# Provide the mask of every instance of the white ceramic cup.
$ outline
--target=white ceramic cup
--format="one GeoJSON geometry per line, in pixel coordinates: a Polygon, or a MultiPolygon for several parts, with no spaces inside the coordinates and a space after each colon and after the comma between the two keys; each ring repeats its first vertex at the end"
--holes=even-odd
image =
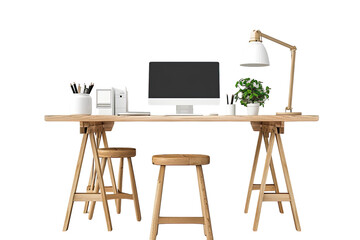
{"type": "Polygon", "coordinates": [[[226,105],[226,115],[236,115],[236,110],[235,106],[237,105],[234,104],[230,104],[226,105]]]}
{"type": "Polygon", "coordinates": [[[77,114],[84,114],[91,115],[92,113],[92,99],[90,95],[89,94],[79,93],[77,94],[72,94],[72,98],[70,102],[69,111],[70,109],[70,114],[74,115],[77,114]]]}

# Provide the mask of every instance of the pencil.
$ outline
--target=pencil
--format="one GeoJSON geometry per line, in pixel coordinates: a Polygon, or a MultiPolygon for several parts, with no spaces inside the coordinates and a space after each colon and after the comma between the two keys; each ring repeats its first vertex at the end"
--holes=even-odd
{"type": "Polygon", "coordinates": [[[72,84],[70,82],[71,89],[74,94],[75,92],[72,84]]]}
{"type": "Polygon", "coordinates": [[[78,93],[77,88],[75,82],[73,82],[73,86],[75,93],[78,93]]]}
{"type": "Polygon", "coordinates": [[[94,84],[95,83],[91,83],[89,87],[89,91],[88,89],[89,94],[90,94],[93,88],[94,84]]]}

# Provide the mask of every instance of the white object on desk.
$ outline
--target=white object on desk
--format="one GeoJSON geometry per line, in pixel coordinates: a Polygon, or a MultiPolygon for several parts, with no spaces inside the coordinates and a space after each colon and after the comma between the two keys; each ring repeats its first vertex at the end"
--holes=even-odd
{"type": "Polygon", "coordinates": [[[127,88],[125,87],[121,88],[123,89],[119,89],[113,88],[114,100],[114,115],[118,115],[120,113],[128,112],[128,99],[127,88]]]}
{"type": "Polygon", "coordinates": [[[117,113],[118,116],[150,116],[150,112],[123,112],[121,113],[117,113]]]}
{"type": "Polygon", "coordinates": [[[115,88],[107,89],[97,89],[96,92],[96,102],[97,114],[102,115],[116,115],[119,113],[127,112],[128,110],[128,98],[127,89],[128,88],[124,87],[120,89],[115,88]]]}
{"type": "Polygon", "coordinates": [[[236,110],[235,106],[237,105],[233,104],[229,104],[227,105],[226,106],[226,111],[225,115],[236,115],[236,110]]]}
{"type": "Polygon", "coordinates": [[[96,102],[97,114],[102,115],[113,115],[114,113],[114,103],[113,90],[111,89],[97,89],[96,92],[96,102]]]}
{"type": "Polygon", "coordinates": [[[69,111],[70,109],[70,114],[74,115],[79,114],[87,114],[91,115],[92,113],[92,99],[90,95],[89,94],[79,93],[77,94],[72,94],[72,98],[70,102],[69,111]]]}
{"type": "Polygon", "coordinates": [[[248,103],[247,105],[247,109],[248,115],[258,115],[260,104],[258,103],[248,103]]]}

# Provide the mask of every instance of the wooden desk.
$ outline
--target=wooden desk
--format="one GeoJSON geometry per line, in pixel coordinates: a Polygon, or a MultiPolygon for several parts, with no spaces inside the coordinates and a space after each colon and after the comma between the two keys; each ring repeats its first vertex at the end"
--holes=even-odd
{"type": "Polygon", "coordinates": [[[106,190],[103,184],[102,174],[97,151],[99,145],[102,137],[105,146],[108,145],[105,131],[111,131],[115,122],[250,122],[254,131],[259,131],[259,133],[251,176],[248,191],[245,209],[247,214],[252,190],[260,190],[253,229],[255,231],[257,230],[263,201],[278,201],[279,211],[283,214],[282,202],[286,200],[290,202],[296,230],[301,230],[288,170],[287,167],[282,141],[280,135],[284,133],[285,122],[295,122],[318,121],[320,116],[314,115],[273,115],[243,116],[113,116],[91,115],[49,115],[45,117],[45,121],[80,122],[80,132],[83,136],[81,147],[68,206],[63,230],[66,231],[68,228],[74,201],[89,201],[102,199],[108,230],[111,231],[112,229],[107,200],[114,197],[110,195],[106,195],[106,190]],[[100,187],[101,193],[92,193],[91,191],[86,193],[77,193],[76,191],[85,150],[88,137],[89,136],[94,157],[95,167],[94,171],[97,176],[100,187]],[[280,193],[275,173],[272,157],[272,151],[276,138],[287,189],[287,193],[280,193]],[[262,139],[264,139],[265,147],[267,152],[266,157],[261,184],[254,184],[255,175],[262,139]],[[266,184],[269,167],[273,180],[273,184],[266,184]]]}
{"type": "Polygon", "coordinates": [[[102,115],[45,115],[45,121],[55,121],[78,122],[146,122],[150,121],[155,122],[173,122],[171,121],[180,122],[223,122],[227,121],[234,122],[294,122],[315,121],[319,121],[319,116],[315,115],[264,115],[250,116],[246,115],[228,116],[160,116],[156,115],[148,116],[124,116],[102,115]]]}

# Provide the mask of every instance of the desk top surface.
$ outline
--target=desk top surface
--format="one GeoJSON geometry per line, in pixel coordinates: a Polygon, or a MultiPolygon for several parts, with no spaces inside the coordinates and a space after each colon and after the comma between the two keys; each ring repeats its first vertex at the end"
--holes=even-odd
{"type": "Polygon", "coordinates": [[[102,115],[45,115],[45,121],[75,122],[148,122],[146,121],[153,122],[295,122],[318,121],[320,116],[316,115],[261,115],[251,116],[247,115],[225,116],[221,115],[217,116],[163,116],[159,115],[143,116],[124,116],[102,115]]]}

